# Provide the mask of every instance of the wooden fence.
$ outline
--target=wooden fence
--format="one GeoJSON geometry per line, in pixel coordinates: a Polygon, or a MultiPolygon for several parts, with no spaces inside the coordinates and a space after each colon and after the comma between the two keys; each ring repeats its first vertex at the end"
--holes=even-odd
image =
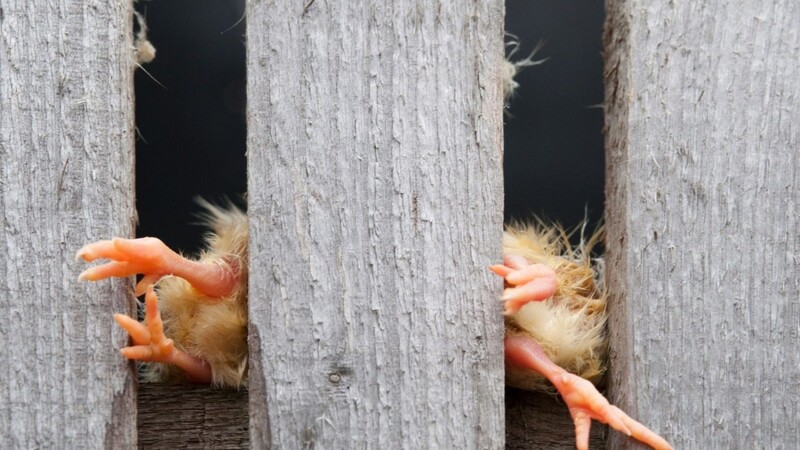
{"type": "MultiPolygon", "coordinates": [[[[502,208],[500,63],[504,54],[501,1],[287,2],[248,1],[248,175],[250,219],[250,387],[248,395],[162,386],[136,386],[131,369],[117,354],[128,338],[110,321],[111,313],[133,311],[130,283],[122,282],[76,283],[81,266],[72,259],[81,244],[110,236],[134,235],[133,163],[132,8],[127,2],[0,0],[0,383],[0,448],[126,448],[153,445],[179,446],[172,436],[180,414],[206,416],[186,436],[209,447],[338,448],[476,448],[572,446],[570,424],[563,406],[534,396],[504,398],[500,284],[485,268],[500,258],[502,208]],[[551,427],[547,420],[558,407],[566,419],[551,427]]],[[[608,284],[611,288],[612,371],[609,379],[611,399],[681,448],[794,448],[800,445],[800,314],[798,136],[800,89],[800,6],[792,0],[651,3],[608,0],[606,34],[608,284]]],[[[612,432],[608,448],[626,448],[633,445],[612,432]]]]}

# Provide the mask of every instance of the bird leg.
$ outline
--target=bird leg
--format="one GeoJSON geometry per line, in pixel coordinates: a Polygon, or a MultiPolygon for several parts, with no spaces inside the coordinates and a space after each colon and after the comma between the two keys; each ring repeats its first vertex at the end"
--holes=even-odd
{"type": "Polygon", "coordinates": [[[225,260],[215,263],[193,261],[185,258],[170,249],[160,239],[148,237],[137,239],[121,239],[105,240],[86,245],[78,251],[76,257],[89,262],[103,258],[112,260],[107,263],[87,269],[80,274],[79,279],[94,281],[110,277],[125,277],[138,274],[145,275],[136,286],[135,293],[138,297],[162,277],[168,275],[174,275],[184,279],[203,295],[216,298],[227,296],[235,290],[238,282],[238,266],[235,261],[225,260]]]}
{"type": "Polygon", "coordinates": [[[577,450],[587,450],[589,434],[592,419],[608,424],[613,428],[626,434],[658,450],[668,450],[672,448],[664,439],[630,417],[617,407],[610,404],[604,396],[600,394],[591,382],[568,372],[554,363],[547,357],[539,344],[533,339],[522,336],[506,336],[505,341],[505,356],[506,364],[523,369],[533,370],[545,376],[556,388],[567,405],[575,425],[577,450]]]}
{"type": "Polygon", "coordinates": [[[522,256],[506,254],[504,258],[504,264],[490,266],[491,271],[504,278],[506,285],[502,298],[505,303],[505,315],[511,315],[519,311],[527,302],[547,300],[555,293],[557,286],[556,273],[550,268],[541,264],[531,264],[522,256]]]}
{"type": "Polygon", "coordinates": [[[240,271],[235,261],[221,260],[217,263],[193,261],[185,258],[170,249],[160,240],[155,238],[125,239],[116,239],[100,241],[85,246],[78,251],[76,256],[88,262],[98,259],[108,259],[112,261],[85,270],[79,275],[79,280],[95,281],[111,277],[124,277],[140,274],[145,275],[135,288],[135,296],[145,294],[145,322],[141,323],[126,315],[116,313],[113,318],[132,337],[133,345],[121,349],[121,354],[127,359],[171,364],[180,368],[189,381],[208,384],[212,382],[212,372],[210,366],[202,359],[175,348],[173,340],[165,337],[154,285],[163,276],[174,275],[184,279],[197,291],[206,297],[219,298],[231,294],[236,288],[240,271]]]}
{"type": "Polygon", "coordinates": [[[114,314],[114,320],[129,333],[134,345],[122,348],[120,352],[125,358],[142,361],[172,364],[180,368],[188,380],[195,383],[210,384],[212,380],[212,371],[206,362],[175,347],[172,339],[166,338],[163,331],[163,325],[158,306],[158,298],[152,285],[146,288],[145,303],[145,321],[141,323],[124,314],[114,314]]]}

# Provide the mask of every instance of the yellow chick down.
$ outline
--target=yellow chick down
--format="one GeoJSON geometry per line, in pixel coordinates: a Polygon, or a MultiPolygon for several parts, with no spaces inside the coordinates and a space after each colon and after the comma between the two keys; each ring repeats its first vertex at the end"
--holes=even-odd
{"type": "MultiPolygon", "coordinates": [[[[529,302],[516,313],[506,316],[506,336],[522,335],[532,338],[539,343],[547,357],[557,365],[596,384],[600,381],[605,371],[605,363],[608,352],[608,340],[606,330],[606,294],[596,268],[602,264],[601,260],[592,258],[591,251],[594,245],[600,241],[602,235],[598,232],[574,247],[570,244],[568,233],[557,227],[548,227],[537,223],[507,226],[503,242],[504,253],[521,256],[534,264],[543,264],[556,272],[557,288],[553,297],[545,301],[529,302]]],[[[506,375],[507,385],[528,390],[553,391],[553,387],[545,377],[536,372],[508,367],[506,375]]]]}
{"type": "MultiPolygon", "coordinates": [[[[230,264],[232,257],[241,269],[236,290],[223,298],[212,298],[204,296],[183,279],[176,277],[163,277],[156,285],[164,327],[164,334],[173,340],[177,348],[206,361],[212,370],[213,384],[236,387],[246,385],[248,348],[247,343],[247,263],[248,227],[247,216],[240,210],[232,206],[228,209],[222,209],[206,202],[201,202],[208,212],[203,216],[211,231],[205,236],[206,248],[198,258],[198,262],[214,264],[230,264]]],[[[183,378],[182,370],[173,365],[161,363],[144,363],[142,376],[145,381],[179,380],[183,378]]]]}

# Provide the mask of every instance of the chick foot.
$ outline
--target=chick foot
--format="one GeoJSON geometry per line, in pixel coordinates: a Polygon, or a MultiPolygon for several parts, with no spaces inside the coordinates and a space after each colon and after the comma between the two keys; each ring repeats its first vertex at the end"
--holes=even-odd
{"type": "Polygon", "coordinates": [[[212,371],[206,362],[185,352],[175,348],[173,340],[166,337],[163,331],[163,325],[158,306],[158,298],[153,287],[149,286],[146,290],[145,303],[145,322],[141,323],[126,315],[115,313],[114,318],[117,323],[129,333],[134,345],[122,348],[120,352],[125,358],[134,360],[172,364],[180,368],[184,373],[187,379],[193,382],[209,384],[212,380],[212,371]]]}
{"type": "Polygon", "coordinates": [[[505,315],[511,315],[519,311],[527,302],[547,300],[555,293],[557,286],[556,273],[550,268],[541,264],[532,264],[522,257],[515,255],[504,255],[504,264],[490,266],[490,270],[504,278],[506,285],[502,298],[505,303],[505,315]]]}
{"type": "Polygon", "coordinates": [[[589,431],[593,419],[608,424],[613,428],[646,444],[657,450],[669,450],[673,448],[661,437],[630,417],[619,408],[610,404],[604,396],[600,394],[591,382],[568,372],[555,364],[546,356],[537,342],[531,338],[520,336],[510,336],[505,338],[505,353],[506,363],[523,369],[536,370],[553,383],[567,405],[575,425],[577,450],[588,450],[589,431]]]}
{"type": "Polygon", "coordinates": [[[236,288],[238,280],[238,271],[233,262],[227,262],[218,264],[193,261],[185,258],[170,249],[160,239],[147,237],[138,239],[121,239],[105,240],[86,245],[78,251],[76,257],[89,262],[99,259],[108,259],[112,261],[85,270],[79,276],[79,280],[95,281],[111,277],[124,277],[140,274],[145,275],[136,286],[135,293],[138,297],[161,278],[167,275],[174,275],[186,280],[198,291],[207,297],[223,297],[230,294],[236,288]]]}

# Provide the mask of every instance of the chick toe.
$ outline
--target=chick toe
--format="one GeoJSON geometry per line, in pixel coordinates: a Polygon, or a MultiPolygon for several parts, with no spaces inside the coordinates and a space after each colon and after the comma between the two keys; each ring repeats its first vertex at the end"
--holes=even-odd
{"type": "Polygon", "coordinates": [[[491,271],[504,278],[506,285],[502,298],[505,304],[505,315],[516,314],[525,304],[534,301],[541,301],[552,297],[557,288],[557,282],[556,273],[550,268],[541,264],[531,264],[523,258],[508,254],[504,259],[504,265],[489,266],[491,271]]]}

